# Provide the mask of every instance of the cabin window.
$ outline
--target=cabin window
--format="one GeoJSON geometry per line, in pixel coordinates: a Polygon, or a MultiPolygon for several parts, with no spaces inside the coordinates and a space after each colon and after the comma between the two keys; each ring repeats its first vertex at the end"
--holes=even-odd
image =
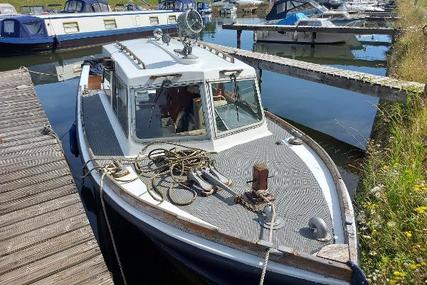
{"type": "Polygon", "coordinates": [[[116,20],[114,19],[104,19],[104,23],[105,29],[109,30],[114,29],[118,28],[117,27],[116,20]]]}
{"type": "Polygon", "coordinates": [[[15,21],[11,20],[7,20],[3,21],[3,33],[8,34],[14,34],[15,32],[15,21]]]}
{"type": "Polygon", "coordinates": [[[175,15],[172,15],[168,16],[168,24],[176,24],[176,16],[175,15]]]}
{"type": "Polygon", "coordinates": [[[247,126],[260,122],[262,119],[262,113],[260,104],[257,93],[256,85],[254,80],[234,81],[215,83],[212,84],[212,92],[214,103],[214,109],[216,125],[218,132],[222,132],[247,126]]]}
{"type": "Polygon", "coordinates": [[[116,100],[113,101],[113,109],[115,110],[118,119],[126,135],[128,135],[128,118],[127,97],[127,89],[125,85],[119,80],[115,77],[114,86],[115,96],[114,96],[116,100]],[[114,106],[116,102],[117,106],[114,106]]]}
{"type": "Polygon", "coordinates": [[[79,27],[77,22],[65,22],[67,23],[63,23],[64,32],[67,33],[75,33],[79,32],[79,27]]]}
{"type": "Polygon", "coordinates": [[[150,26],[151,25],[159,25],[159,18],[157,17],[149,17],[150,26]]]}
{"type": "Polygon", "coordinates": [[[207,135],[199,85],[187,85],[189,86],[167,87],[162,87],[150,89],[138,90],[135,94],[135,134],[138,139],[145,139],[162,138],[184,136],[203,136],[207,135]]]}

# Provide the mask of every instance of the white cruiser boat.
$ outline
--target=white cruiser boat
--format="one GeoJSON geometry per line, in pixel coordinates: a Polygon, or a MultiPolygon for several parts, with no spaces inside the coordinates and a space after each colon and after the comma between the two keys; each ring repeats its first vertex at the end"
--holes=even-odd
{"type": "MultiPolygon", "coordinates": [[[[83,66],[78,92],[77,115],[77,133],[79,148],[89,175],[98,185],[102,202],[112,207],[103,209],[108,221],[108,209],[112,209],[134,224],[163,250],[195,271],[217,284],[257,284],[260,280],[266,284],[348,284],[363,275],[357,265],[357,238],[352,204],[345,185],[331,158],[316,142],[280,118],[263,110],[255,69],[209,46],[189,40],[185,35],[179,42],[156,30],[155,38],[130,40],[104,46],[103,57],[96,66],[87,64],[83,66]]],[[[201,30],[201,19],[191,10],[179,16],[178,25],[181,36],[201,30]]]]}
{"type": "MultiPolygon", "coordinates": [[[[285,43],[298,44],[308,44],[312,45],[319,44],[345,44],[356,47],[361,45],[354,34],[334,33],[319,32],[315,33],[311,32],[300,32],[294,31],[290,32],[274,31],[255,31],[255,41],[260,42],[285,43]]],[[[294,22],[295,26],[304,26],[327,27],[332,27],[336,26],[328,19],[322,18],[307,18],[304,14],[296,13],[297,14],[292,14],[288,17],[297,17],[294,22]]],[[[282,25],[280,21],[277,25],[282,25]]],[[[284,20],[290,19],[288,18],[284,20]]]]}

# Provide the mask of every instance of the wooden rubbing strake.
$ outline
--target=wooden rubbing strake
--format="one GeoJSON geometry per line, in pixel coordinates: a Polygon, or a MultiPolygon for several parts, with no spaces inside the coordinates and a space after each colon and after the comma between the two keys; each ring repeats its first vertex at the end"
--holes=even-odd
{"type": "Polygon", "coordinates": [[[0,73],[0,278],[0,284],[90,284],[114,284],[101,254],[78,194],[60,143],[53,133],[46,132],[45,126],[49,126],[49,122],[35,93],[28,70],[21,69],[0,73]]]}

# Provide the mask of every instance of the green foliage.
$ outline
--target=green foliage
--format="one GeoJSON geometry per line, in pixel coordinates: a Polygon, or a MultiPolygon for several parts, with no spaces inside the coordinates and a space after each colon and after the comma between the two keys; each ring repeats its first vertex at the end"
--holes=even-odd
{"type": "MultiPolygon", "coordinates": [[[[426,284],[427,278],[427,118],[426,97],[411,95],[406,105],[394,103],[384,104],[380,107],[375,139],[371,141],[368,150],[368,157],[363,167],[362,180],[357,196],[360,245],[361,245],[361,264],[372,284],[426,284]]],[[[423,35],[422,28],[427,22],[427,0],[418,0],[417,5],[411,0],[399,0],[398,5],[398,13],[401,18],[397,24],[404,30],[393,45],[390,64],[392,74],[397,78],[427,83],[427,36],[423,35]]]]}

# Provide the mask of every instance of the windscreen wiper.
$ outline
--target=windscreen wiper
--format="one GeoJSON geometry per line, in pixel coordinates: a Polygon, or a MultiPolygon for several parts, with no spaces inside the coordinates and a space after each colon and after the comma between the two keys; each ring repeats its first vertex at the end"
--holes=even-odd
{"type": "Polygon", "coordinates": [[[236,76],[234,73],[230,75],[230,79],[233,85],[233,96],[235,99],[236,100],[234,105],[235,105],[236,113],[236,118],[238,122],[240,121],[239,114],[239,108],[237,104],[236,103],[237,102],[239,101],[238,88],[236,80],[236,76]]]}
{"type": "Polygon", "coordinates": [[[153,103],[151,107],[151,110],[148,124],[148,128],[150,128],[153,115],[155,106],[156,106],[157,102],[159,99],[164,90],[172,83],[169,79],[165,79],[162,83],[158,93],[156,93],[156,95],[153,101],[153,103]]]}

